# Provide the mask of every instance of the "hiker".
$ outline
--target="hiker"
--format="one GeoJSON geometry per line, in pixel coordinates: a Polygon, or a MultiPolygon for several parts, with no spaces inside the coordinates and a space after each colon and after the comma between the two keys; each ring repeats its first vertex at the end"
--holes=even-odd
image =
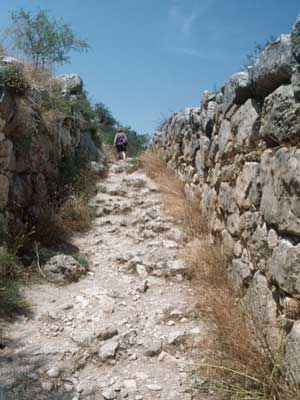
{"type": "Polygon", "coordinates": [[[126,156],[127,146],[128,141],[126,135],[121,127],[120,129],[119,127],[118,131],[115,136],[114,141],[114,146],[116,147],[118,155],[118,158],[121,159],[126,160],[126,156]]]}

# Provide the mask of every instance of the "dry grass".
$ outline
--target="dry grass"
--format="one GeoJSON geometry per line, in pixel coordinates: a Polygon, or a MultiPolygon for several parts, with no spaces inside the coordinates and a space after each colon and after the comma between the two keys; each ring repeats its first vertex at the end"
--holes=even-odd
{"type": "Polygon", "coordinates": [[[212,321],[213,333],[213,344],[210,349],[206,349],[206,360],[200,364],[196,372],[196,388],[201,392],[212,391],[227,400],[294,400],[300,397],[298,390],[287,385],[281,365],[281,358],[280,354],[272,360],[264,353],[252,334],[247,323],[247,319],[240,304],[239,300],[228,278],[227,268],[231,258],[226,254],[220,242],[209,242],[207,223],[201,212],[200,205],[187,199],[184,190],[184,185],[164,161],[161,153],[157,151],[146,151],[141,158],[146,173],[157,182],[162,194],[162,198],[166,211],[175,218],[189,236],[190,240],[185,249],[183,256],[186,261],[189,276],[199,293],[198,298],[200,310],[212,321]],[[198,381],[202,383],[197,386],[198,381]]]}
{"type": "Polygon", "coordinates": [[[45,68],[40,68],[36,71],[33,65],[28,63],[26,64],[25,62],[24,67],[24,74],[28,81],[39,86],[42,86],[48,89],[52,89],[52,88],[55,83],[55,81],[53,73],[48,69],[44,67],[45,68]]]}
{"type": "Polygon", "coordinates": [[[189,237],[201,236],[207,233],[207,224],[203,215],[199,204],[188,199],[185,193],[184,184],[178,177],[172,169],[168,167],[166,163],[163,159],[162,154],[158,151],[152,151],[148,150],[142,154],[140,158],[144,169],[148,175],[158,184],[162,197],[164,208],[167,213],[176,219],[183,228],[189,237]]]}
{"type": "Polygon", "coordinates": [[[88,198],[85,196],[82,196],[71,198],[65,202],[61,208],[59,209],[58,216],[60,218],[64,228],[69,232],[85,232],[91,227],[94,215],[92,209],[88,204],[88,198]]]}

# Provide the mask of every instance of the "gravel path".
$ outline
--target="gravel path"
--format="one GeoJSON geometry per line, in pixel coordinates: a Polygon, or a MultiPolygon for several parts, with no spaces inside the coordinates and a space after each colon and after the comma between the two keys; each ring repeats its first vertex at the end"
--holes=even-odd
{"type": "Polygon", "coordinates": [[[198,397],[193,393],[191,372],[195,367],[195,361],[202,357],[210,341],[208,326],[198,316],[195,296],[189,282],[184,277],[185,267],[183,261],[178,258],[179,249],[184,245],[184,235],[169,217],[162,213],[160,196],[154,183],[140,171],[128,174],[128,164],[121,162],[111,166],[109,177],[98,185],[98,195],[91,201],[96,210],[96,218],[91,231],[84,235],[73,239],[73,243],[90,261],[90,273],[78,282],[61,287],[49,283],[25,289],[25,296],[32,305],[33,319],[22,317],[12,324],[5,324],[6,347],[0,351],[0,400],[85,399],[95,400],[110,399],[146,400],[154,399],[177,400],[206,399],[214,397],[198,397]]]}

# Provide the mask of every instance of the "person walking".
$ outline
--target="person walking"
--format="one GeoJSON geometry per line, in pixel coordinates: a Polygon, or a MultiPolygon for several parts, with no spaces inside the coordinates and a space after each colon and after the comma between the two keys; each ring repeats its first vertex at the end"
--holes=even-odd
{"type": "Polygon", "coordinates": [[[122,128],[119,128],[118,131],[115,136],[114,141],[114,146],[116,147],[118,155],[118,159],[121,159],[126,160],[126,156],[127,146],[128,142],[127,137],[125,133],[122,128]]]}

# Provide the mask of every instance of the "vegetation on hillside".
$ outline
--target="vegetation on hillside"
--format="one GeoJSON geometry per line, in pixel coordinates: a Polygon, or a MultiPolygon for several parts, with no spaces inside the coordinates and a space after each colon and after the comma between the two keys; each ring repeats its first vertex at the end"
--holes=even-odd
{"type": "Polygon", "coordinates": [[[72,51],[83,51],[88,49],[88,43],[84,40],[77,38],[71,26],[60,19],[51,18],[45,10],[40,10],[35,14],[22,8],[10,14],[11,21],[11,25],[7,30],[7,36],[12,42],[14,48],[21,52],[30,59],[34,66],[35,70],[50,64],[64,64],[70,61],[69,53],[72,51]]]}
{"type": "MultiPolygon", "coordinates": [[[[113,115],[108,107],[103,103],[93,104],[86,92],[80,93],[70,98],[64,94],[58,81],[50,71],[53,64],[63,64],[70,61],[70,52],[75,51],[82,51],[88,48],[88,43],[76,37],[71,26],[59,19],[51,18],[47,12],[43,10],[34,13],[21,9],[11,14],[11,25],[6,31],[7,39],[11,42],[13,47],[22,53],[30,62],[24,65],[14,63],[0,66],[0,83],[11,93],[15,96],[23,123],[26,119],[26,131],[21,138],[20,151],[30,150],[33,131],[37,131],[40,124],[44,124],[49,131],[57,129],[61,121],[81,120],[85,129],[89,131],[96,146],[101,147],[102,143],[107,144],[112,144],[118,127],[122,125],[113,115]],[[33,86],[43,93],[37,104],[31,92],[33,86]],[[33,118],[35,112],[38,118],[33,118]]],[[[89,228],[93,219],[93,211],[88,204],[89,197],[94,194],[96,185],[99,175],[88,166],[84,157],[76,152],[72,154],[66,154],[60,164],[60,189],[49,201],[49,206],[40,217],[39,221],[28,222],[28,229],[31,233],[30,240],[23,241],[16,248],[12,244],[17,242],[18,233],[13,231],[11,235],[12,240],[5,238],[0,243],[0,295],[5,298],[6,288],[12,294],[12,287],[9,282],[18,280],[25,270],[19,267],[35,265],[35,256],[32,250],[34,244],[38,243],[38,246],[49,246],[66,239],[75,231],[83,232],[89,228]]],[[[146,146],[148,142],[148,135],[139,135],[129,127],[125,127],[129,142],[128,150],[129,156],[137,156],[146,146]]],[[[5,55],[4,49],[0,45],[0,55],[5,55]]]]}

